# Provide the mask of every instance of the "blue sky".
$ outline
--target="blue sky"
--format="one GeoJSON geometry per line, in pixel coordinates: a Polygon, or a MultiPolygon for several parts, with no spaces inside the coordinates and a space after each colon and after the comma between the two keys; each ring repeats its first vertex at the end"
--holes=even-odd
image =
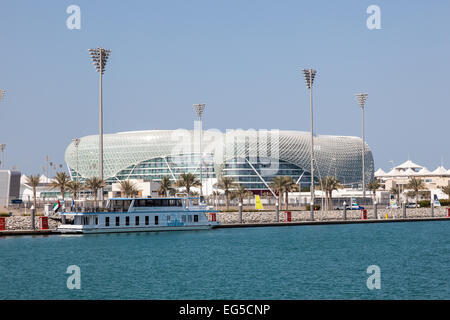
{"type": "Polygon", "coordinates": [[[444,158],[444,166],[450,167],[449,127],[450,23],[450,4],[446,1],[270,1],[262,0],[234,1],[191,0],[187,1],[32,1],[2,0],[0,7],[0,88],[8,90],[6,99],[0,103],[0,143],[6,143],[6,167],[14,166],[26,174],[40,173],[47,154],[54,163],[64,163],[64,151],[73,138],[98,133],[98,75],[89,60],[87,49],[101,45],[113,51],[104,78],[104,133],[134,130],[192,128],[194,117],[192,103],[207,103],[203,127],[220,129],[237,128],[309,130],[309,98],[300,69],[313,66],[318,72],[314,92],[316,133],[361,136],[360,111],[353,94],[363,91],[369,94],[366,109],[366,140],[373,151],[376,168],[389,169],[391,159],[397,164],[409,158],[434,170],[444,158]],[[367,7],[373,4],[381,7],[381,30],[370,30],[366,27],[367,7]],[[81,7],[81,30],[68,30],[66,8],[73,4],[81,7]]]}

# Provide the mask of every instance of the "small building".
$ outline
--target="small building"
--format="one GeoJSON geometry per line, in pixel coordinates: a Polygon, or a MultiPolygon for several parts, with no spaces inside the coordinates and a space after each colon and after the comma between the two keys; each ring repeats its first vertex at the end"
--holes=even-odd
{"type": "Polygon", "coordinates": [[[374,174],[375,178],[379,179],[384,186],[384,190],[388,191],[395,187],[398,188],[403,195],[403,200],[408,200],[406,194],[409,190],[406,187],[411,178],[419,178],[423,180],[426,188],[419,197],[419,200],[431,199],[432,196],[437,195],[439,199],[445,199],[447,196],[442,192],[441,188],[450,184],[450,170],[445,169],[442,165],[431,171],[425,167],[415,163],[408,159],[407,161],[393,168],[387,173],[381,169],[378,169],[374,174]]]}
{"type": "Polygon", "coordinates": [[[21,173],[17,171],[5,170],[0,170],[0,208],[5,208],[10,205],[12,201],[19,199],[20,195],[20,183],[21,173]]]}

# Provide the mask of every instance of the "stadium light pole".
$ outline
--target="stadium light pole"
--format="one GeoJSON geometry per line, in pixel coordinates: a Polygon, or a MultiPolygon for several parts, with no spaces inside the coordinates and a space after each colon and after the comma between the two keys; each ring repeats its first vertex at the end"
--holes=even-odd
{"type": "MultiPolygon", "coordinates": [[[[89,49],[89,53],[97,72],[99,73],[99,176],[100,180],[103,180],[103,110],[102,87],[102,77],[104,73],[107,62],[111,52],[112,51],[100,47],[98,48],[89,49]]],[[[103,204],[104,197],[103,192],[103,186],[100,190],[100,200],[103,204]]]]}
{"type": "Polygon", "coordinates": [[[368,93],[360,93],[355,95],[358,102],[361,108],[362,112],[362,146],[361,150],[362,154],[362,178],[363,198],[363,206],[365,203],[365,193],[366,189],[365,176],[365,136],[364,117],[365,103],[368,97],[368,93]]]}
{"type": "MultiPolygon", "coordinates": [[[[4,168],[4,152],[6,145],[7,144],[0,144],[0,148],[2,155],[1,165],[0,168],[4,168]]],[[[2,89],[0,89],[0,102],[2,101],[4,96],[6,92],[6,90],[2,89]]]]}
{"type": "Polygon", "coordinates": [[[206,105],[204,104],[194,104],[194,109],[198,117],[198,119],[200,126],[200,136],[199,140],[200,140],[199,144],[200,154],[200,185],[201,183],[200,190],[200,196],[202,201],[203,199],[203,189],[202,170],[203,155],[202,152],[202,115],[206,105]]]}
{"type": "Polygon", "coordinates": [[[312,91],[314,79],[316,74],[316,70],[312,69],[303,69],[303,74],[305,79],[306,85],[310,92],[310,131],[311,139],[310,143],[311,147],[310,152],[311,180],[311,184],[310,188],[311,196],[310,210],[311,214],[311,220],[314,220],[314,207],[315,199],[314,176],[314,147],[313,124],[313,108],[312,91]]]}
{"type": "Polygon", "coordinates": [[[0,150],[2,154],[1,167],[3,170],[4,166],[4,151],[6,147],[6,144],[0,144],[0,150]]]}
{"type": "Polygon", "coordinates": [[[78,180],[79,175],[78,168],[78,147],[80,142],[80,138],[76,138],[72,140],[76,149],[76,167],[77,179],[76,179],[78,182],[79,178],[78,180]]]}

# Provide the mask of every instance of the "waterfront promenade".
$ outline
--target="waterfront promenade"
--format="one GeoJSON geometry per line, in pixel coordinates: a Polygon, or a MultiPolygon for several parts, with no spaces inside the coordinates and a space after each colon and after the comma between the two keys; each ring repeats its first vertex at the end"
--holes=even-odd
{"type": "MultiPolygon", "coordinates": [[[[216,220],[222,222],[217,228],[269,227],[274,226],[313,225],[338,224],[388,223],[391,222],[408,222],[429,221],[446,220],[450,221],[448,214],[448,208],[444,207],[434,208],[433,215],[430,208],[415,208],[406,210],[406,216],[403,216],[403,209],[378,209],[376,218],[374,210],[368,210],[366,219],[363,218],[363,214],[361,210],[347,210],[344,218],[344,213],[342,210],[324,211],[314,211],[314,221],[311,220],[309,211],[291,211],[291,217],[290,222],[286,211],[280,211],[278,222],[275,211],[249,212],[243,212],[241,221],[239,212],[220,212],[215,214],[216,220]]],[[[31,235],[41,235],[58,234],[60,233],[56,230],[59,224],[58,220],[49,219],[49,229],[45,230],[39,230],[39,217],[36,217],[35,224],[37,230],[31,230],[29,216],[13,216],[6,218],[6,230],[0,231],[0,236],[31,235]]]]}

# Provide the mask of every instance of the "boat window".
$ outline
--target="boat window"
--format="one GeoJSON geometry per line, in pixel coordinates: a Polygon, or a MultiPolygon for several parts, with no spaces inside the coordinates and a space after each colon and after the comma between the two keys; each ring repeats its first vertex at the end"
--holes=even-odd
{"type": "Polygon", "coordinates": [[[135,219],[135,225],[138,226],[139,224],[139,216],[136,216],[135,219]]]}
{"type": "Polygon", "coordinates": [[[115,221],[116,226],[120,226],[120,217],[118,216],[116,216],[115,221]]]}
{"type": "Polygon", "coordinates": [[[186,215],[182,215],[182,222],[186,222],[186,215]]]}
{"type": "Polygon", "coordinates": [[[98,217],[95,217],[95,224],[98,225],[98,217]]]}
{"type": "Polygon", "coordinates": [[[199,218],[198,220],[198,215],[194,215],[194,222],[198,222],[199,218]]]}
{"type": "Polygon", "coordinates": [[[130,222],[130,219],[128,215],[125,219],[126,221],[125,222],[126,226],[129,226],[130,222]]]}
{"type": "Polygon", "coordinates": [[[188,222],[192,222],[192,215],[188,215],[188,222]]]}
{"type": "Polygon", "coordinates": [[[149,225],[149,216],[145,216],[145,225],[149,225]]]}
{"type": "Polygon", "coordinates": [[[110,211],[113,212],[127,212],[131,204],[131,200],[116,199],[110,201],[110,211]]]}
{"type": "Polygon", "coordinates": [[[182,205],[181,199],[169,199],[169,206],[174,206],[181,207],[182,205]]]}
{"type": "Polygon", "coordinates": [[[105,226],[107,226],[108,227],[110,222],[109,219],[109,217],[105,217],[105,226]]]}
{"type": "Polygon", "coordinates": [[[167,221],[170,222],[171,218],[171,216],[169,215],[167,215],[167,221]]]}
{"type": "Polygon", "coordinates": [[[157,225],[159,224],[159,216],[155,216],[154,219],[154,224],[157,225]]]}

